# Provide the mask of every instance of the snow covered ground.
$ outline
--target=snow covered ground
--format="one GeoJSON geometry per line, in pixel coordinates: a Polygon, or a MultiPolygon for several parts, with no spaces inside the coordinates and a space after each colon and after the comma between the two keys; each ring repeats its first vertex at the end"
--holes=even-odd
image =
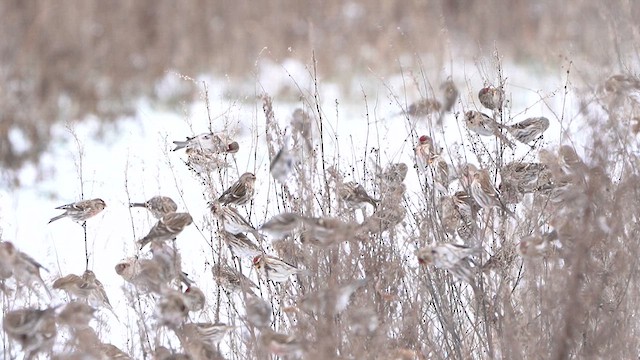
{"type": "MultiPolygon", "coordinates": [[[[208,131],[207,111],[203,101],[188,105],[187,112],[169,111],[141,99],[136,116],[122,119],[107,131],[103,141],[95,141],[99,119],[91,119],[70,127],[57,126],[54,143],[43,159],[43,164],[54,165],[56,171],[45,178],[37,179],[35,170],[28,167],[20,171],[21,189],[0,190],[0,225],[3,239],[13,241],[19,249],[29,254],[51,271],[42,274],[49,285],[58,277],[71,273],[82,274],[85,267],[83,228],[66,218],[47,225],[49,219],[58,214],[56,206],[80,200],[79,160],[77,138],[83,153],[81,168],[85,199],[100,197],[107,202],[106,211],[88,221],[89,266],[103,283],[119,318],[119,323],[106,311],[101,315],[110,321],[107,341],[125,349],[135,315],[130,310],[121,288],[125,282],[114,272],[114,265],[121,259],[136,254],[135,240],[145,235],[156,221],[143,209],[128,209],[129,201],[142,201],[159,194],[172,197],[182,210],[190,212],[196,222],[179,236],[177,243],[182,252],[184,269],[207,294],[214,294],[216,288],[211,277],[212,252],[208,244],[209,234],[204,225],[211,219],[203,186],[183,162],[184,151],[172,152],[171,141],[208,131]]],[[[369,146],[380,147],[382,163],[403,161],[412,166],[415,134],[411,137],[409,124],[403,116],[390,116],[403,111],[396,102],[396,95],[403,105],[418,98],[418,92],[409,80],[396,76],[384,80],[368,78],[366,84],[354,80],[353,89],[365,88],[369,119],[363,97],[346,96],[340,87],[321,81],[319,85],[326,126],[325,145],[330,152],[340,149],[340,167],[361,166],[368,120],[369,146]],[[339,140],[336,146],[334,132],[339,140]]],[[[239,102],[223,98],[227,84],[224,80],[209,77],[208,84],[214,131],[229,127],[237,131],[234,135],[240,144],[240,150],[235,156],[228,180],[233,181],[244,171],[257,173],[257,189],[252,221],[257,226],[268,216],[275,215],[273,204],[267,209],[265,199],[276,195],[268,170],[270,161],[266,151],[264,117],[260,101],[239,102]]],[[[551,127],[545,135],[545,143],[558,144],[561,131],[560,117],[571,119],[578,104],[572,92],[565,96],[563,89],[566,73],[562,68],[550,74],[533,73],[530,69],[505,64],[504,71],[514,121],[533,116],[547,116],[551,121],[551,127]]],[[[454,110],[460,113],[469,108],[478,108],[477,91],[484,82],[473,64],[467,63],[455,68],[466,69],[452,75],[460,90],[461,98],[454,110]]],[[[452,147],[463,136],[453,115],[446,115],[444,133],[435,133],[437,143],[452,147]]],[[[292,80],[281,66],[270,66],[268,72],[259,78],[259,84],[270,84],[265,88],[277,93],[277,82],[286,83],[292,80]]],[[[273,103],[277,118],[283,128],[299,103],[281,103],[276,96],[273,103]]],[[[409,196],[419,190],[416,171],[410,170],[407,182],[409,196]]],[[[424,120],[418,120],[415,127],[418,136],[429,131],[424,120]]],[[[58,293],[54,303],[63,302],[64,294],[58,293]]],[[[305,86],[310,84],[309,77],[297,81],[305,86]]],[[[521,145],[517,155],[524,155],[528,149],[521,145]]],[[[432,79],[436,92],[440,80],[432,79]]],[[[174,82],[165,80],[165,86],[175,86],[174,82]]],[[[205,311],[198,319],[209,319],[205,311]]],[[[213,306],[213,295],[208,305],[213,306]]]]}

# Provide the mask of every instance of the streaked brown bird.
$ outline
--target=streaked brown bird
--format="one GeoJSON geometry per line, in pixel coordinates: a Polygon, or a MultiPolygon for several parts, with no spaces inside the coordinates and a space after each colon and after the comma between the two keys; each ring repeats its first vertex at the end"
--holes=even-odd
{"type": "Polygon", "coordinates": [[[163,216],[177,211],[177,205],[170,197],[162,196],[155,196],[143,203],[130,203],[130,207],[143,207],[150,211],[153,216],[157,219],[161,219],[163,216]]]}
{"type": "Polygon", "coordinates": [[[511,125],[506,125],[505,127],[508,132],[517,140],[522,143],[527,144],[537,139],[548,129],[550,124],[548,119],[545,117],[532,117],[511,125]]]}
{"type": "Polygon", "coordinates": [[[474,275],[470,265],[471,261],[469,257],[477,255],[481,252],[481,248],[472,248],[464,245],[449,243],[440,243],[431,245],[418,249],[415,253],[420,264],[425,265],[432,265],[438,268],[448,270],[457,278],[473,285],[474,287],[474,275]]]}
{"type": "Polygon", "coordinates": [[[292,265],[285,262],[278,258],[266,255],[258,255],[253,260],[254,267],[262,273],[266,275],[267,278],[275,282],[285,282],[289,280],[290,276],[304,271],[299,269],[292,265]]]}
{"type": "Polygon", "coordinates": [[[262,253],[262,251],[257,244],[252,241],[244,234],[240,232],[236,234],[231,233],[223,230],[222,238],[229,247],[231,251],[236,257],[241,258],[253,258],[258,255],[262,253]]]}
{"type": "Polygon", "coordinates": [[[496,207],[501,208],[510,215],[513,216],[513,212],[506,207],[500,200],[498,193],[491,180],[488,171],[484,169],[473,172],[473,180],[470,187],[470,191],[471,195],[475,201],[481,208],[488,209],[496,207]]]}
{"type": "Polygon", "coordinates": [[[71,218],[74,222],[83,223],[88,219],[96,215],[105,209],[106,203],[100,198],[90,200],[85,200],[56,207],[56,209],[65,210],[63,214],[57,216],[50,219],[49,223],[67,217],[71,218]]]}
{"type": "Polygon", "coordinates": [[[190,214],[186,213],[170,213],[163,216],[152,228],[146,236],[138,241],[141,249],[153,240],[162,241],[175,239],[187,226],[193,223],[193,220],[190,214]]]}
{"type": "Polygon", "coordinates": [[[226,205],[230,204],[237,205],[243,205],[251,201],[255,190],[255,186],[256,176],[252,173],[248,172],[241,175],[239,179],[229,188],[222,193],[218,200],[222,205],[226,205]]]}
{"type": "Polygon", "coordinates": [[[215,266],[211,268],[214,279],[221,288],[230,293],[241,293],[245,292],[249,293],[253,293],[253,289],[257,289],[259,287],[246,276],[227,266],[215,266]]]}
{"type": "Polygon", "coordinates": [[[500,124],[487,115],[478,111],[470,110],[465,113],[465,124],[469,130],[483,136],[496,136],[511,148],[515,148],[515,144],[508,139],[508,138],[499,130],[505,126],[500,124]]]}
{"type": "Polygon", "coordinates": [[[455,84],[452,80],[447,80],[440,85],[440,89],[443,90],[443,100],[442,111],[450,111],[457,100],[459,95],[459,92],[455,84]]]}
{"type": "Polygon", "coordinates": [[[500,110],[502,107],[505,95],[502,88],[497,88],[492,86],[481,88],[478,94],[478,98],[481,104],[486,108],[492,110],[500,110]]]}
{"type": "Polygon", "coordinates": [[[339,187],[338,194],[341,199],[347,204],[347,206],[354,209],[362,207],[364,203],[368,203],[375,208],[380,200],[375,199],[369,195],[363,186],[353,181],[350,181],[343,184],[339,187]]]}
{"type": "Polygon", "coordinates": [[[183,296],[183,300],[189,311],[194,312],[203,310],[205,305],[206,300],[204,292],[199,288],[195,286],[190,286],[185,289],[183,296]]]}
{"type": "Polygon", "coordinates": [[[3,320],[3,329],[8,337],[19,343],[26,354],[25,359],[33,359],[37,353],[50,351],[54,343],[57,332],[55,317],[55,307],[41,310],[37,309],[28,308],[10,311],[5,313],[3,320]]]}
{"type": "Polygon", "coordinates": [[[302,224],[304,217],[295,213],[290,212],[286,212],[274,216],[262,225],[259,230],[278,240],[290,235],[302,224]]]}

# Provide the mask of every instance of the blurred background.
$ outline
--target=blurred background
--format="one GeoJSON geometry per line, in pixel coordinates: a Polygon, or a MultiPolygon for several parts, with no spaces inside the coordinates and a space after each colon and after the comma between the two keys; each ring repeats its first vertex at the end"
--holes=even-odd
{"type": "MultiPolygon", "coordinates": [[[[497,50],[504,59],[542,71],[561,62],[572,61],[576,76],[586,84],[601,80],[612,73],[638,71],[640,35],[640,2],[633,0],[609,2],[595,0],[541,1],[515,0],[436,0],[300,1],[296,0],[159,2],[148,0],[78,1],[66,0],[51,2],[9,0],[0,3],[2,41],[0,45],[0,110],[0,162],[5,180],[17,186],[15,177],[7,176],[10,169],[18,169],[26,163],[38,164],[40,155],[49,147],[52,123],[80,121],[92,115],[106,125],[118,118],[135,112],[135,103],[141,97],[152,99],[162,95],[157,84],[171,72],[194,77],[205,73],[225,77],[230,85],[224,95],[239,101],[255,101],[255,85],[261,63],[279,64],[291,58],[311,66],[314,55],[323,81],[332,81],[344,88],[343,96],[360,96],[359,91],[348,91],[352,79],[373,74],[380,77],[399,72],[402,67],[416,68],[426,64],[452,73],[452,62],[461,56],[469,61],[490,56],[497,50]]],[[[170,95],[173,104],[192,100],[198,90],[195,85],[173,89],[170,95]]]]}

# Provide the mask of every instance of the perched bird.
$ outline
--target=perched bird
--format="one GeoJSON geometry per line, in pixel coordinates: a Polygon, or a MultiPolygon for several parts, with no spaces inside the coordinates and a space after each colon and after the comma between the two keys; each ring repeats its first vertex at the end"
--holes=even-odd
{"type": "Polygon", "coordinates": [[[470,187],[470,191],[471,195],[475,201],[481,208],[488,209],[495,207],[499,207],[512,216],[514,215],[512,211],[507,208],[500,200],[498,193],[494,186],[486,169],[483,169],[473,172],[473,180],[470,187]]]}
{"type": "Polygon", "coordinates": [[[561,145],[558,151],[558,162],[561,168],[564,173],[574,175],[578,175],[583,176],[588,170],[588,168],[580,156],[576,153],[575,149],[568,145],[561,145]]]}
{"type": "Polygon", "coordinates": [[[217,202],[213,202],[209,205],[212,212],[222,223],[224,230],[232,234],[237,234],[245,232],[249,232],[258,238],[260,238],[259,234],[253,226],[239,213],[237,209],[231,206],[222,206],[217,202]]]}
{"type": "Polygon", "coordinates": [[[302,223],[305,218],[295,213],[286,212],[274,216],[269,220],[260,226],[259,230],[262,232],[267,234],[275,239],[281,239],[292,234],[302,223]]]}
{"type": "Polygon", "coordinates": [[[184,296],[180,292],[170,289],[165,289],[162,293],[157,305],[155,314],[160,324],[173,329],[178,328],[187,318],[189,310],[185,303],[184,296]]]}
{"type": "Polygon", "coordinates": [[[350,281],[339,286],[329,287],[323,290],[313,292],[306,294],[299,300],[300,308],[306,311],[313,312],[315,311],[323,313],[329,316],[339,314],[347,308],[351,297],[356,291],[368,282],[364,279],[357,279],[359,280],[350,281]]]}
{"type": "Polygon", "coordinates": [[[83,285],[85,281],[79,276],[74,274],[70,274],[63,277],[56,279],[51,286],[55,289],[63,290],[69,295],[79,299],[87,300],[89,296],[90,289],[83,285]]]}
{"type": "Polygon", "coordinates": [[[173,150],[174,152],[183,148],[201,150],[208,150],[218,154],[229,153],[236,153],[239,149],[238,143],[234,141],[227,135],[223,133],[203,133],[199,135],[191,137],[187,137],[185,141],[172,141],[176,146],[173,150]]]}
{"type": "Polygon", "coordinates": [[[437,268],[448,270],[459,279],[474,285],[473,274],[470,264],[471,260],[469,258],[480,253],[480,248],[471,248],[463,245],[448,243],[441,243],[427,246],[419,249],[415,253],[420,264],[425,265],[433,265],[437,268]]]}
{"type": "Polygon", "coordinates": [[[368,194],[362,185],[352,181],[350,181],[343,184],[339,187],[338,194],[341,199],[351,208],[360,208],[365,202],[371,205],[375,208],[380,200],[375,199],[368,194]]]}
{"type": "Polygon", "coordinates": [[[14,244],[8,241],[2,241],[0,244],[0,253],[4,258],[5,266],[11,269],[14,277],[17,282],[24,285],[29,289],[33,289],[33,284],[37,282],[40,283],[50,297],[51,293],[43,280],[40,273],[40,269],[48,270],[38,262],[27,254],[15,248],[14,244]]]}
{"type": "Polygon", "coordinates": [[[206,173],[215,169],[228,168],[229,165],[224,156],[210,150],[204,149],[187,148],[185,152],[187,156],[186,165],[192,170],[199,174],[206,173]]]}
{"type": "Polygon", "coordinates": [[[376,311],[369,307],[363,307],[359,308],[353,309],[347,313],[347,319],[346,324],[348,324],[348,328],[351,333],[357,336],[369,336],[373,334],[379,326],[380,322],[376,311]]]}
{"type": "Polygon", "coordinates": [[[85,270],[82,276],[83,283],[80,287],[89,290],[88,300],[91,305],[95,307],[102,306],[112,309],[111,305],[103,285],[96,277],[95,273],[90,270],[85,270]]]}
{"type": "Polygon", "coordinates": [[[230,293],[244,293],[242,292],[252,293],[253,290],[258,288],[256,284],[244,275],[227,266],[216,266],[212,268],[213,277],[221,288],[230,293]]]}
{"type": "Polygon", "coordinates": [[[357,228],[356,224],[336,218],[325,217],[327,218],[305,218],[304,223],[304,229],[301,236],[301,242],[315,244],[313,245],[325,246],[351,240],[353,239],[357,228]]]}
{"type": "Polygon", "coordinates": [[[11,278],[13,275],[13,264],[16,254],[16,250],[13,244],[9,242],[5,241],[0,241],[0,280],[5,280],[11,278]]]}
{"type": "Polygon", "coordinates": [[[97,346],[99,351],[106,359],[115,360],[130,360],[131,358],[129,355],[114,345],[107,343],[102,343],[97,346]]]}
{"type": "Polygon", "coordinates": [[[479,91],[478,96],[480,103],[486,108],[492,110],[501,110],[505,95],[503,89],[490,86],[491,87],[484,87],[479,91]]]}
{"type": "Polygon", "coordinates": [[[496,136],[508,146],[513,149],[516,145],[508,139],[503,133],[499,130],[505,126],[498,123],[490,117],[478,111],[470,110],[465,113],[465,122],[468,129],[482,136],[496,136]]]}
{"type": "Polygon", "coordinates": [[[240,176],[240,178],[229,188],[222,193],[218,200],[222,205],[234,204],[235,205],[243,205],[251,201],[254,193],[256,177],[253,173],[247,172],[240,176]]]}
{"type": "Polygon", "coordinates": [[[416,158],[416,162],[420,171],[425,171],[427,167],[430,163],[431,157],[437,153],[433,142],[432,138],[427,135],[423,135],[419,137],[418,144],[414,149],[415,156],[416,158]]]}
{"type": "Polygon", "coordinates": [[[556,230],[547,233],[541,234],[533,234],[522,238],[517,247],[517,250],[520,255],[524,257],[535,257],[544,255],[547,251],[550,243],[553,241],[558,239],[558,234],[556,230]]]}
{"type": "Polygon", "coordinates": [[[416,117],[425,117],[433,113],[438,113],[441,111],[442,105],[438,100],[429,98],[424,98],[417,101],[409,105],[406,112],[409,116],[416,117]]]}
{"type": "Polygon", "coordinates": [[[66,325],[76,330],[85,329],[89,327],[89,322],[94,319],[96,310],[91,306],[84,302],[76,301],[71,301],[64,306],[61,312],[57,315],[57,320],[59,324],[66,325]]]}
{"type": "Polygon", "coordinates": [[[241,258],[252,258],[262,253],[262,251],[257,244],[252,241],[244,234],[240,232],[236,234],[233,234],[227,231],[223,230],[222,234],[222,238],[229,247],[231,251],[236,257],[241,258]]]}
{"type": "Polygon", "coordinates": [[[295,163],[295,159],[292,153],[287,149],[286,145],[280,149],[276,155],[272,160],[270,164],[270,172],[273,178],[279,182],[284,184],[289,177],[293,171],[295,163]]]}
{"type": "Polygon", "coordinates": [[[202,290],[194,286],[190,286],[186,288],[183,294],[183,300],[189,311],[194,312],[203,310],[206,302],[205,295],[202,290]]]}
{"type": "Polygon", "coordinates": [[[215,345],[221,342],[224,337],[232,330],[236,328],[223,323],[189,323],[182,326],[182,330],[189,340],[202,341],[215,345]]]}
{"type": "Polygon", "coordinates": [[[193,220],[190,214],[186,213],[170,213],[163,216],[152,228],[146,236],[138,241],[141,249],[153,240],[162,241],[175,239],[188,225],[192,224],[193,220]]]}
{"type": "Polygon", "coordinates": [[[313,149],[313,124],[311,119],[309,115],[302,109],[298,108],[294,110],[290,123],[292,131],[292,135],[294,135],[294,139],[298,138],[302,138],[304,140],[307,150],[310,151],[313,149]]]}
{"type": "Polygon", "coordinates": [[[604,83],[603,90],[607,93],[611,94],[620,95],[633,90],[640,90],[640,78],[632,76],[620,74],[616,74],[608,78],[604,83]]]}
{"type": "Polygon", "coordinates": [[[96,215],[105,209],[106,203],[101,199],[97,198],[90,200],[85,200],[56,207],[56,209],[65,210],[63,214],[57,216],[50,219],[49,223],[60,219],[64,217],[70,217],[74,222],[83,223],[88,219],[96,215]]]}
{"type": "Polygon", "coordinates": [[[191,283],[183,272],[176,274],[167,272],[165,267],[158,260],[144,259],[139,259],[135,257],[130,257],[119,262],[115,267],[115,272],[126,281],[135,286],[142,293],[151,292],[159,293],[164,289],[168,287],[168,283],[174,280],[179,279],[188,286],[191,283]]]}
{"type": "Polygon", "coordinates": [[[10,311],[6,312],[3,319],[3,329],[8,337],[19,343],[26,354],[24,359],[33,359],[37,353],[50,351],[54,343],[57,332],[55,317],[55,307],[42,310],[28,308],[10,311]]]}
{"type": "Polygon", "coordinates": [[[176,212],[177,210],[177,205],[170,197],[162,196],[155,196],[143,203],[130,203],[130,207],[143,207],[150,211],[153,216],[157,219],[161,219],[165,215],[176,212]]]}
{"type": "Polygon", "coordinates": [[[502,182],[501,186],[504,184],[509,184],[522,193],[530,193],[536,191],[549,191],[552,187],[552,173],[547,165],[539,163],[512,162],[503,166],[500,172],[502,182]]]}
{"type": "Polygon", "coordinates": [[[304,344],[294,336],[275,332],[269,329],[263,329],[260,335],[260,341],[265,348],[273,354],[278,356],[285,357],[291,356],[295,358],[301,356],[304,351],[304,344]]]}
{"type": "Polygon", "coordinates": [[[527,144],[535,140],[541,136],[548,128],[550,124],[548,119],[545,117],[532,117],[511,125],[506,125],[505,127],[508,132],[517,140],[522,143],[527,144]]]}
{"type": "Polygon", "coordinates": [[[246,319],[249,324],[255,327],[260,328],[268,327],[271,322],[272,309],[271,304],[259,297],[254,295],[246,296],[245,305],[246,319]]]}
{"type": "Polygon", "coordinates": [[[453,106],[457,100],[459,95],[459,92],[455,84],[452,80],[447,80],[440,85],[440,89],[443,90],[443,101],[441,110],[446,112],[452,110],[453,106]]]}
{"type": "Polygon", "coordinates": [[[253,260],[253,264],[255,268],[265,274],[267,278],[275,282],[286,282],[290,276],[304,271],[299,269],[294,266],[274,257],[266,255],[258,255],[253,260]]]}

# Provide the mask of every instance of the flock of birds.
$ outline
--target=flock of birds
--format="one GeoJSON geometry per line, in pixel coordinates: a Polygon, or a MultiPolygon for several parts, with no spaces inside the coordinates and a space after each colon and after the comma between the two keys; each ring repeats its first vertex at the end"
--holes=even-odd
{"type": "MultiPolygon", "coordinates": [[[[430,244],[415,251],[419,263],[449,271],[455,278],[470,284],[476,290],[477,257],[483,250],[481,236],[478,231],[481,211],[489,219],[495,209],[505,216],[516,218],[517,214],[509,208],[530,193],[547,197],[552,204],[561,205],[580,178],[593,172],[570,146],[562,146],[556,151],[540,150],[538,163],[512,162],[499,169],[501,181],[499,189],[494,185],[489,170],[471,164],[451,165],[429,135],[421,135],[414,149],[416,167],[419,173],[427,177],[439,195],[439,219],[444,231],[463,240],[463,244],[447,242],[430,244]]],[[[307,271],[267,252],[263,246],[265,235],[273,240],[281,240],[296,234],[303,243],[326,246],[347,241],[364,241],[369,236],[391,230],[405,218],[406,211],[401,202],[407,189],[403,182],[410,168],[404,163],[394,163],[378,171],[380,198],[371,197],[361,184],[352,181],[339,184],[335,194],[349,208],[371,207],[374,211],[360,223],[333,217],[311,217],[291,212],[277,214],[256,229],[236,208],[251,203],[254,196],[256,176],[249,172],[243,174],[215,200],[208,204],[213,216],[219,220],[221,237],[236,258],[251,260],[253,267],[265,278],[275,283],[287,282],[295,275],[309,275],[307,271]]],[[[160,345],[155,350],[155,359],[221,359],[217,346],[234,327],[221,323],[192,323],[188,314],[205,309],[206,296],[181,269],[181,256],[174,243],[184,229],[194,222],[189,213],[179,212],[177,204],[169,197],[156,196],[143,203],[130,203],[131,207],[145,207],[158,221],[138,242],[140,250],[149,247],[149,256],[134,256],[120,261],[115,267],[115,272],[142,294],[149,293],[157,297],[156,316],[158,324],[174,331],[184,350],[180,355],[160,345]]],[[[130,359],[129,355],[112,345],[103,342],[89,324],[98,308],[112,309],[103,285],[88,268],[82,275],[70,274],[56,279],[50,287],[63,291],[73,300],[65,304],[44,309],[26,308],[4,312],[3,329],[8,337],[20,345],[28,359],[40,353],[51,353],[59,326],[65,327],[76,341],[72,345],[75,352],[86,356],[57,355],[53,358],[130,359]]],[[[253,292],[259,287],[252,280],[229,265],[213,266],[212,275],[220,287],[230,294],[238,294],[245,304],[245,321],[256,330],[261,344],[271,353],[280,356],[301,356],[308,348],[304,340],[292,335],[275,332],[271,328],[271,305],[253,292]]],[[[478,92],[479,102],[493,114],[470,110],[464,113],[464,121],[468,130],[480,136],[493,137],[513,149],[517,142],[530,146],[538,140],[549,127],[549,119],[542,117],[533,117],[511,125],[501,123],[505,94],[501,87],[485,87],[478,92]]],[[[239,151],[238,143],[222,133],[204,133],[176,143],[174,151],[186,149],[187,165],[199,173],[220,167],[224,161],[222,156],[239,151]]],[[[42,265],[6,240],[0,243],[0,284],[5,295],[11,293],[6,281],[13,278],[16,284],[36,291],[36,283],[51,296],[50,289],[41,276],[42,265]]],[[[342,285],[337,291],[303,295],[299,306],[314,309],[331,304],[333,314],[338,314],[345,309],[352,294],[368,282],[365,278],[342,285]]],[[[440,115],[451,110],[459,95],[453,81],[443,83],[444,101],[426,99],[411,105],[405,113],[417,117],[435,113],[440,115]]],[[[107,204],[97,197],[57,207],[64,212],[49,221],[67,218],[86,226],[86,221],[103,211],[107,204]]],[[[285,183],[298,163],[294,152],[285,145],[272,160],[270,170],[275,180],[285,183]]],[[[526,236],[517,246],[521,256],[541,255],[551,242],[558,239],[558,232],[553,231],[526,236]]],[[[612,86],[640,86],[619,84],[625,79],[611,77],[612,86]]],[[[294,119],[304,119],[300,110],[295,110],[294,119]]]]}

